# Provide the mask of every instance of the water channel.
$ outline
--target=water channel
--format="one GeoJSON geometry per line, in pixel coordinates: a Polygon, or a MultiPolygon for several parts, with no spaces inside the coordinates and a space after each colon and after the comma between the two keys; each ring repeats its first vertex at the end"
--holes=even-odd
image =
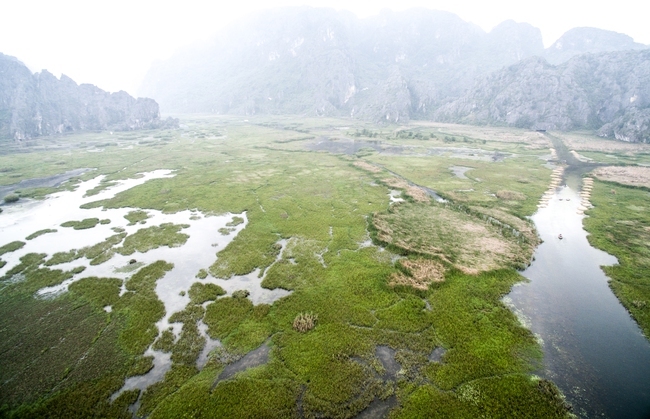
{"type": "Polygon", "coordinates": [[[561,388],[577,417],[592,418],[650,418],[650,343],[608,286],[608,278],[599,266],[617,264],[616,258],[590,246],[582,226],[583,215],[577,213],[580,203],[581,171],[569,163],[564,185],[559,187],[546,208],[541,208],[532,218],[543,241],[535,253],[535,260],[523,274],[531,282],[518,284],[505,299],[526,326],[540,339],[544,353],[543,370],[539,374],[554,381],[561,388]]]}

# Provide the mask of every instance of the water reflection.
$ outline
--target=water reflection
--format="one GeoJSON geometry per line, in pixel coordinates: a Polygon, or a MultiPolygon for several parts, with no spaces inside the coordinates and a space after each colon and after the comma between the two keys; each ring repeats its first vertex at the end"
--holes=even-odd
{"type": "MultiPolygon", "coordinates": [[[[581,417],[646,418],[650,413],[650,344],[644,337],[639,328],[609,288],[607,278],[599,266],[617,264],[616,258],[589,245],[582,223],[584,216],[577,213],[580,198],[575,187],[564,186],[558,188],[546,207],[541,209],[532,217],[543,241],[535,253],[535,261],[523,274],[531,282],[516,286],[504,300],[511,305],[526,327],[530,328],[540,339],[544,352],[544,370],[541,374],[555,382],[563,391],[574,408],[574,413],[581,417]]],[[[578,181],[569,182],[577,185],[578,181]]]]}

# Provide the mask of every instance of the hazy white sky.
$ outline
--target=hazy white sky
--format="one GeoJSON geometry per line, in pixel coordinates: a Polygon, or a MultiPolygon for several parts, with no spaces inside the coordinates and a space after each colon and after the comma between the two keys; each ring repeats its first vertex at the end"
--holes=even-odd
{"type": "Polygon", "coordinates": [[[66,74],[78,83],[91,83],[110,91],[125,90],[135,95],[140,82],[154,60],[167,58],[176,50],[186,45],[208,38],[221,27],[249,12],[274,7],[294,5],[306,5],[350,10],[362,18],[376,14],[382,9],[402,10],[413,7],[424,7],[452,12],[488,31],[506,19],[529,23],[541,29],[545,45],[549,46],[567,30],[578,26],[590,26],[625,33],[641,43],[650,44],[650,25],[648,21],[650,2],[639,0],[598,1],[594,0],[546,0],[533,2],[518,0],[327,0],[212,0],[173,0],[2,0],[0,7],[2,18],[0,26],[0,52],[17,57],[36,72],[44,68],[57,75],[66,74]]]}

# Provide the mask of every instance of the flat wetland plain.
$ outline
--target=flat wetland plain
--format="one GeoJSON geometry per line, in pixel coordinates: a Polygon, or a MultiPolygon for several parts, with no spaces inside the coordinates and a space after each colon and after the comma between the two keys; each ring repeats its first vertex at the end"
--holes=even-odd
{"type": "MultiPolygon", "coordinates": [[[[87,211],[122,209],[129,224],[96,241],[95,246],[72,251],[67,243],[56,253],[25,252],[23,247],[63,232],[113,228],[114,224],[97,216],[71,218],[61,225],[27,231],[23,237],[0,243],[0,417],[242,417],[349,418],[376,410],[393,418],[426,417],[571,417],[571,410],[556,385],[535,375],[542,365],[541,345],[501,300],[516,283],[525,280],[516,270],[528,266],[539,239],[529,218],[552,180],[551,143],[545,136],[523,130],[414,123],[408,126],[380,126],[348,119],[244,117],[182,117],[182,130],[79,134],[39,139],[23,145],[4,145],[0,158],[0,186],[56,175],[80,168],[94,168],[62,186],[17,190],[18,202],[3,205],[6,214],[33,199],[48,199],[48,194],[75,189],[82,182],[104,175],[83,206],[87,211]],[[174,214],[189,210],[195,216],[243,214],[211,233],[228,244],[214,249],[214,257],[194,272],[182,271],[188,288],[180,291],[185,306],[170,313],[157,284],[178,282],[169,259],[139,263],[151,249],[182,247],[191,235],[183,224],[152,224],[146,212],[174,214]],[[84,258],[99,266],[124,256],[134,260],[115,277],[88,277],[71,262],[84,258]],[[127,379],[156,369],[153,354],[165,354],[171,363],[163,378],[139,390],[120,391],[127,379]],[[284,290],[265,304],[247,293],[222,284],[257,277],[264,289],[284,290]],[[102,193],[119,182],[164,168],[171,175],[150,180],[104,199],[102,193]],[[37,291],[64,283],[68,290],[43,298],[37,291]],[[323,142],[345,143],[340,153],[318,150],[323,142]],[[203,360],[206,344],[215,349],[203,360]],[[444,200],[436,200],[428,191],[433,190],[444,200]],[[167,318],[170,328],[158,327],[167,318]]],[[[648,231],[647,190],[596,181],[586,224],[592,244],[616,256],[621,264],[606,268],[615,292],[648,336],[650,329],[648,231]]],[[[618,150],[591,153],[607,164],[618,150]]],[[[619,159],[633,160],[624,149],[619,159]]]]}

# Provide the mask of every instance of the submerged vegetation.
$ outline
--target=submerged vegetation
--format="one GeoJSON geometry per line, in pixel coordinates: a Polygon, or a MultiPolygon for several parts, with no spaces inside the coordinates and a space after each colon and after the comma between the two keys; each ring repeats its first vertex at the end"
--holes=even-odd
{"type": "MultiPolygon", "coordinates": [[[[537,238],[527,219],[551,178],[539,157],[541,153],[519,144],[462,134],[468,147],[484,147],[491,154],[517,153],[516,157],[477,160],[445,155],[390,156],[369,151],[362,157],[309,151],[305,144],[343,124],[333,119],[300,120],[294,130],[275,128],[262,118],[255,125],[226,118],[187,120],[188,130],[120,134],[115,146],[106,146],[101,158],[85,150],[91,143],[107,143],[109,134],[83,134],[57,138],[71,147],[64,152],[53,150],[0,156],[0,168],[9,164],[28,177],[75,167],[96,167],[83,180],[105,173],[107,183],[159,168],[176,170],[174,177],[153,180],[86,207],[143,208],[126,214],[130,223],[141,223],[151,209],[171,213],[192,209],[207,214],[246,213],[247,224],[225,248],[216,248],[215,263],[203,270],[188,291],[186,308],[169,314],[156,293],[156,283],[172,266],[163,260],[137,269],[125,282],[114,278],[84,277],[50,299],[35,299],[34,292],[70,279],[74,273],[53,268],[83,256],[100,264],[117,253],[129,255],[163,246],[172,248],[186,243],[185,225],[165,224],[143,228],[131,234],[122,231],[93,246],[52,255],[29,253],[7,271],[0,284],[0,351],[0,403],[3,415],[14,417],[132,417],[128,409],[139,397],[139,417],[354,417],[373,402],[396,401],[390,417],[569,417],[566,404],[554,385],[533,375],[541,359],[539,343],[500,300],[522,278],[515,269],[527,263],[537,238]],[[228,295],[210,276],[226,279],[258,270],[263,286],[293,291],[272,304],[260,303],[245,288],[228,295]],[[170,354],[172,365],[162,379],[141,392],[127,390],[111,401],[127,377],[144,373],[153,367],[147,348],[170,354]],[[268,361],[219,380],[223,368],[267,342],[268,361]],[[200,368],[197,361],[207,341],[201,330],[222,343],[200,368]],[[398,368],[392,373],[378,354],[379,348],[389,347],[398,368]],[[455,177],[449,167],[456,165],[471,167],[465,179],[455,177]],[[407,202],[390,204],[389,191],[401,190],[407,202]],[[419,185],[434,189],[448,200],[439,204],[419,185]],[[156,325],[167,314],[172,328],[159,331],[156,325]],[[444,348],[443,357],[431,360],[430,353],[444,348]]],[[[411,136],[391,136],[392,144],[414,141],[415,146],[440,147],[451,134],[417,126],[411,136]]],[[[236,216],[226,227],[232,229],[246,220],[236,216]]]]}

